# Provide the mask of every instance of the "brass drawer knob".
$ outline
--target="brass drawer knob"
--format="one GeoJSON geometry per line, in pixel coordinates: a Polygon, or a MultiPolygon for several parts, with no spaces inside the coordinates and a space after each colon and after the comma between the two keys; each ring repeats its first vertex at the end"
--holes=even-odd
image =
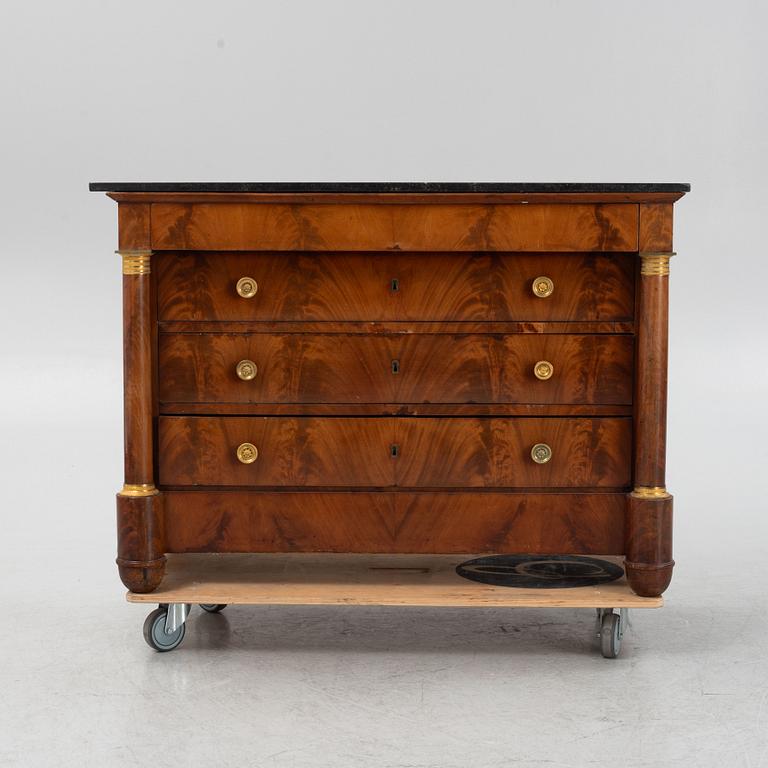
{"type": "Polygon", "coordinates": [[[249,381],[255,378],[258,370],[257,366],[252,360],[244,359],[237,363],[236,368],[236,373],[239,379],[245,381],[249,381]]]}
{"type": "Polygon", "coordinates": [[[550,446],[544,443],[536,443],[531,450],[531,457],[536,464],[543,464],[549,462],[552,457],[552,450],[550,446]]]}
{"type": "Polygon", "coordinates": [[[236,290],[239,295],[244,298],[251,298],[255,296],[258,290],[258,285],[255,279],[245,276],[237,280],[236,290]]]}
{"type": "Polygon", "coordinates": [[[534,367],[534,374],[537,379],[544,381],[550,379],[553,375],[554,371],[554,367],[552,363],[546,360],[541,360],[536,363],[534,367]]]}
{"type": "Polygon", "coordinates": [[[554,287],[553,281],[548,276],[539,276],[534,279],[532,283],[532,290],[535,296],[542,298],[548,297],[553,293],[554,287]]]}
{"type": "Polygon", "coordinates": [[[258,457],[258,449],[251,443],[246,442],[239,445],[236,452],[237,458],[242,464],[250,464],[256,461],[258,457]]]}

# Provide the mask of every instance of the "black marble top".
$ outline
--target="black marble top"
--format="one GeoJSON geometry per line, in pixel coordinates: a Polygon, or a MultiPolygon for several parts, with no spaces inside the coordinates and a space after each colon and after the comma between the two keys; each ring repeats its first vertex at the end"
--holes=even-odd
{"type": "Polygon", "coordinates": [[[690,183],[497,183],[390,182],[368,183],[359,182],[339,183],[314,182],[306,183],[284,182],[280,183],[262,182],[181,182],[177,183],[155,182],[92,182],[89,186],[90,191],[101,192],[198,193],[212,192],[221,193],[348,193],[356,194],[401,193],[484,193],[491,194],[514,193],[530,194],[541,193],[609,193],[640,194],[660,192],[681,193],[690,191],[690,183]]]}

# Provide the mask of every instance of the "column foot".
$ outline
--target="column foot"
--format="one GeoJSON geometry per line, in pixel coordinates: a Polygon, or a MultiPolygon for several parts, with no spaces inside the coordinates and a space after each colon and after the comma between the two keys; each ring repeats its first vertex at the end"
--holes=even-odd
{"type": "Polygon", "coordinates": [[[153,561],[132,561],[116,558],[121,581],[131,591],[137,593],[148,593],[153,591],[160,585],[165,573],[166,558],[164,556],[153,561]]]}
{"type": "Polygon", "coordinates": [[[165,566],[162,506],[163,496],[152,486],[125,486],[117,496],[117,518],[118,542],[117,563],[120,577],[124,585],[133,592],[144,593],[153,591],[162,581],[165,571],[165,566]]]}
{"type": "Polygon", "coordinates": [[[664,488],[649,488],[639,487],[628,495],[626,552],[625,569],[629,585],[636,594],[645,597],[656,597],[662,594],[670,584],[674,562],[672,555],[672,522],[673,498],[664,488]]]}
{"type": "Polygon", "coordinates": [[[662,565],[639,563],[633,563],[625,560],[624,565],[629,585],[636,594],[643,597],[658,597],[666,590],[670,583],[673,569],[674,561],[662,565]]]}

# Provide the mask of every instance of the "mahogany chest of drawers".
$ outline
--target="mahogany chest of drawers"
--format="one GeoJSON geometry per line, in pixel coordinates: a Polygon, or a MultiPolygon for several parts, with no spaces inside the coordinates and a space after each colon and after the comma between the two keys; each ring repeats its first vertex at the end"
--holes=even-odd
{"type": "Polygon", "coordinates": [[[133,592],[152,592],[164,578],[165,554],[202,552],[507,553],[623,555],[630,585],[639,595],[656,596],[668,586],[672,570],[672,499],[665,487],[665,446],[668,278],[672,243],[672,209],[689,185],[467,184],[405,185],[91,184],[117,201],[123,274],[125,411],[125,484],[117,496],[119,572],[133,592]]]}

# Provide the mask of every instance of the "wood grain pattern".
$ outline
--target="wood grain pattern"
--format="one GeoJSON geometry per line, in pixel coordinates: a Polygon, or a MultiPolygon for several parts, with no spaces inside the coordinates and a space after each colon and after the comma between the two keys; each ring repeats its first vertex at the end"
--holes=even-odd
{"type": "Polygon", "coordinates": [[[642,499],[631,493],[628,498],[626,557],[625,566],[630,585],[637,594],[643,596],[660,596],[670,584],[674,566],[672,529],[673,507],[673,500],[671,496],[654,499],[642,499]]]}
{"type": "Polygon", "coordinates": [[[557,405],[524,403],[514,404],[502,403],[488,404],[378,403],[303,403],[295,404],[273,403],[231,403],[217,402],[214,409],[210,403],[163,403],[161,413],[165,415],[211,415],[214,410],[216,415],[267,416],[450,416],[537,416],[541,417],[580,416],[600,417],[605,416],[633,416],[632,405],[576,404],[557,405]]]}
{"type": "Polygon", "coordinates": [[[523,493],[490,491],[482,493],[414,492],[292,492],[286,491],[254,493],[243,491],[168,491],[165,495],[169,552],[341,552],[406,553],[495,552],[617,554],[624,553],[625,495],[617,493],[523,493]]]}
{"type": "Polygon", "coordinates": [[[158,260],[159,320],[164,321],[373,321],[628,321],[634,314],[634,259],[629,255],[606,256],[598,254],[500,254],[495,256],[471,254],[340,254],[173,254],[163,254],[158,260]],[[537,298],[531,290],[533,279],[543,274],[553,279],[555,290],[548,298],[537,298]],[[253,277],[260,286],[255,297],[243,300],[234,289],[241,276],[253,277]]]}
{"type": "Polygon", "coordinates": [[[542,488],[576,487],[620,487],[628,485],[631,479],[631,420],[618,418],[582,419],[493,418],[481,419],[420,418],[416,419],[400,418],[395,420],[395,441],[402,449],[395,464],[397,485],[405,487],[518,487],[542,488]],[[552,448],[552,458],[547,464],[536,464],[530,457],[531,448],[538,443],[545,443],[552,448]]]}
{"type": "Polygon", "coordinates": [[[317,334],[408,335],[416,333],[461,335],[472,334],[531,334],[535,335],[558,334],[634,334],[635,326],[633,320],[617,321],[392,321],[241,321],[168,320],[157,323],[161,333],[208,333],[255,334],[296,333],[317,334]]]}
{"type": "Polygon", "coordinates": [[[669,204],[644,204],[639,207],[639,225],[638,250],[648,252],[671,252],[673,245],[672,237],[673,233],[673,206],[669,204]]]}
{"type": "Polygon", "coordinates": [[[635,485],[654,487],[665,487],[668,341],[668,288],[669,278],[665,276],[641,276],[639,290],[639,313],[636,349],[635,457],[634,480],[635,485]]]}
{"type": "Polygon", "coordinates": [[[131,484],[151,484],[153,480],[153,447],[152,442],[153,386],[151,301],[150,275],[123,275],[123,343],[124,395],[124,472],[125,482],[131,484]]]}
{"type": "Polygon", "coordinates": [[[118,541],[117,562],[120,578],[125,586],[136,593],[150,592],[158,586],[162,580],[166,566],[163,506],[163,494],[141,497],[128,497],[117,494],[117,537],[118,541]]]}
{"type": "Polygon", "coordinates": [[[152,244],[157,250],[385,251],[637,251],[638,206],[630,204],[609,204],[455,205],[407,205],[350,204],[341,206],[326,205],[217,203],[152,203],[152,244]]]}
{"type": "Polygon", "coordinates": [[[392,484],[391,420],[343,418],[176,417],[164,416],[159,421],[160,483],[168,485],[291,486],[387,486],[392,484]],[[241,464],[236,457],[236,448],[246,441],[258,447],[259,457],[252,465],[241,464]]]}
{"type": "Polygon", "coordinates": [[[436,418],[186,417],[163,416],[159,421],[160,481],[164,486],[200,485],[205,486],[422,487],[625,487],[630,483],[631,421],[623,418],[563,419],[436,418]],[[251,465],[240,464],[235,457],[236,447],[246,441],[258,447],[260,457],[251,465]],[[548,464],[538,465],[530,457],[531,446],[542,441],[552,446],[553,458],[548,464]],[[392,445],[397,446],[397,456],[392,456],[392,445]]]}
{"type": "MultiPolygon", "coordinates": [[[[453,556],[443,555],[322,555],[300,554],[278,555],[234,555],[227,557],[209,555],[174,555],[169,558],[169,575],[167,581],[156,594],[158,601],[172,603],[291,605],[366,605],[505,608],[519,607],[618,608],[657,608],[663,604],[662,598],[643,598],[633,594],[622,579],[596,586],[567,589],[512,589],[473,582],[457,575],[456,567],[474,555],[453,556]]],[[[150,596],[127,593],[129,602],[154,602],[150,596]]]]}
{"type": "Polygon", "coordinates": [[[524,335],[438,335],[418,334],[389,336],[283,334],[161,334],[159,343],[160,399],[163,403],[210,403],[215,413],[217,403],[539,403],[630,404],[632,399],[633,340],[630,336],[524,335]],[[242,382],[236,374],[237,362],[246,358],[256,363],[258,371],[254,379],[242,382]],[[551,362],[556,373],[543,382],[534,375],[535,364],[543,359],[551,362]]]}
{"type": "Polygon", "coordinates": [[[119,249],[128,250],[142,250],[151,248],[151,232],[150,205],[146,203],[135,203],[121,203],[118,207],[118,235],[119,249]]]}

